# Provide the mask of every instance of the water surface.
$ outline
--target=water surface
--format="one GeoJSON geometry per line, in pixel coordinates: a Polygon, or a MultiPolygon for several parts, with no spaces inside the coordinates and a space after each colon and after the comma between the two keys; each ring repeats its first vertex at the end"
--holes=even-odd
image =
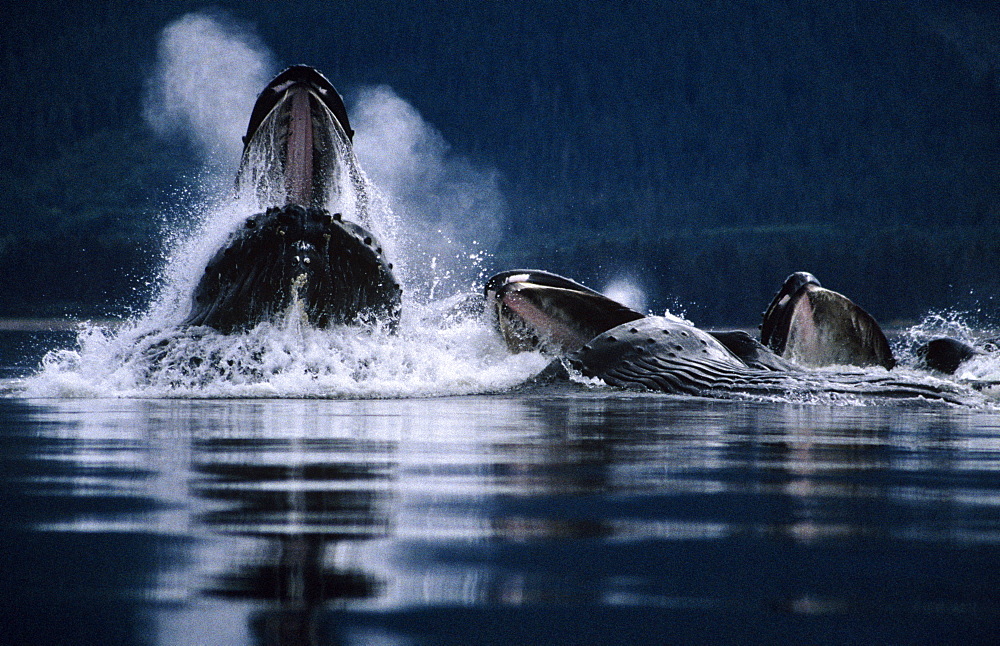
{"type": "Polygon", "coordinates": [[[922,404],[855,406],[725,401],[551,388],[504,395],[360,400],[0,399],[6,641],[24,644],[292,644],[991,643],[1000,628],[1000,417],[993,410],[922,404]]]}

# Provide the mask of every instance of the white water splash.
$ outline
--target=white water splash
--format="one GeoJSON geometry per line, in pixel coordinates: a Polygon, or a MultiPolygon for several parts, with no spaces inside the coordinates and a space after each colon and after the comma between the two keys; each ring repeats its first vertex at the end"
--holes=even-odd
{"type": "MultiPolygon", "coordinates": [[[[353,188],[337,196],[335,208],[370,229],[381,242],[407,292],[424,300],[465,290],[483,278],[482,265],[500,238],[507,206],[498,186],[498,172],[478,167],[453,151],[438,131],[421,117],[417,110],[385,85],[358,89],[350,117],[355,133],[353,149],[361,165],[350,163],[343,184],[353,188]]],[[[183,137],[198,147],[205,165],[195,188],[204,200],[218,203],[179,234],[192,236],[198,227],[219,228],[206,220],[217,214],[231,190],[242,147],[242,137],[255,100],[277,69],[272,52],[248,30],[226,20],[199,11],[182,16],[164,29],[160,37],[156,70],[147,83],[144,116],[153,129],[163,137],[183,137]]],[[[240,195],[246,215],[272,205],[255,202],[252,195],[240,195]]]]}
{"type": "Polygon", "coordinates": [[[498,171],[476,167],[467,159],[453,152],[440,133],[423,119],[417,110],[386,86],[364,87],[358,92],[350,116],[355,131],[354,148],[359,161],[394,211],[401,214],[399,237],[406,242],[399,250],[405,256],[400,278],[419,297],[432,298],[461,291],[482,277],[479,272],[482,260],[490,253],[501,237],[507,207],[498,185],[498,171]]]}
{"type": "Polygon", "coordinates": [[[967,343],[974,343],[976,339],[981,333],[971,319],[969,313],[954,311],[935,311],[929,313],[918,323],[902,331],[900,337],[904,351],[937,337],[949,337],[967,343]]]}
{"type": "Polygon", "coordinates": [[[502,391],[511,388],[543,369],[549,360],[537,352],[511,355],[488,323],[475,315],[447,320],[427,320],[427,309],[405,318],[397,334],[377,329],[350,327],[318,329],[303,324],[293,312],[283,321],[262,324],[245,334],[223,335],[207,328],[169,328],[146,330],[140,321],[115,332],[97,327],[88,327],[80,334],[78,349],[49,353],[39,374],[26,381],[25,397],[265,397],[375,398],[454,395],[502,391]]]}
{"type": "MultiPolygon", "coordinates": [[[[1000,330],[983,320],[990,318],[980,310],[967,312],[951,310],[929,312],[920,322],[901,331],[894,346],[894,351],[901,362],[911,365],[920,365],[916,350],[923,344],[936,338],[948,337],[974,347],[983,353],[961,364],[954,375],[955,379],[968,381],[980,384],[989,383],[1000,383],[1000,345],[996,342],[1000,337],[1000,330]]],[[[995,387],[988,392],[996,400],[1000,394],[1000,389],[995,387]]]]}
{"type": "Polygon", "coordinates": [[[209,260],[248,216],[263,209],[255,195],[233,195],[232,182],[242,145],[241,137],[257,95],[275,71],[270,52],[251,35],[199,12],[169,24],[161,34],[158,65],[149,85],[145,117],[164,136],[183,136],[199,147],[205,158],[202,195],[195,206],[183,207],[192,216],[169,230],[159,294],[147,311],[116,330],[88,324],[79,332],[76,349],[50,352],[37,375],[26,380],[23,394],[34,397],[413,397],[491,392],[515,386],[541,370],[549,361],[538,352],[511,356],[488,320],[461,305],[482,261],[481,240],[495,240],[503,205],[492,174],[479,172],[448,150],[447,144],[413,109],[386,88],[362,91],[352,122],[362,163],[370,163],[386,186],[385,199],[358,168],[367,211],[365,225],[379,237],[403,284],[403,316],[396,334],[378,329],[343,327],[320,330],[305,325],[293,307],[283,320],[262,324],[243,334],[224,335],[207,328],[184,328],[191,297],[209,260]],[[405,226],[401,227],[388,202],[403,210],[405,226]],[[472,236],[479,229],[485,238],[472,236]]]}
{"type": "Polygon", "coordinates": [[[543,369],[549,360],[538,352],[510,355],[487,315],[463,304],[468,293],[430,300],[403,291],[403,315],[398,332],[345,326],[319,330],[303,323],[301,314],[291,307],[283,320],[262,324],[242,334],[224,335],[204,327],[186,328],[182,325],[190,310],[191,296],[210,258],[252,211],[252,203],[224,200],[204,206],[201,225],[178,233],[163,269],[160,294],[148,311],[117,330],[88,325],[79,333],[77,349],[53,352],[46,356],[39,373],[26,381],[23,395],[34,397],[394,397],[434,396],[494,392],[518,385],[543,369]]]}
{"type": "Polygon", "coordinates": [[[148,81],[144,107],[144,119],[161,136],[180,136],[190,141],[203,156],[205,163],[216,172],[226,174],[230,184],[242,151],[242,136],[256,97],[276,71],[271,52],[248,31],[228,21],[197,12],[185,15],[167,26],[160,34],[156,70],[148,81]]]}
{"type": "MultiPolygon", "coordinates": [[[[926,375],[927,371],[919,352],[920,347],[935,338],[950,338],[984,350],[989,346],[983,342],[997,337],[997,331],[991,326],[983,323],[983,311],[938,310],[929,312],[921,321],[890,336],[893,352],[899,364],[893,371],[904,370],[917,375],[926,375]]],[[[990,384],[1000,384],[1000,352],[986,352],[962,363],[953,375],[948,375],[947,380],[973,385],[989,402],[996,404],[1000,399],[1000,388],[990,384]]],[[[942,377],[940,373],[931,370],[931,374],[942,377]]]]}

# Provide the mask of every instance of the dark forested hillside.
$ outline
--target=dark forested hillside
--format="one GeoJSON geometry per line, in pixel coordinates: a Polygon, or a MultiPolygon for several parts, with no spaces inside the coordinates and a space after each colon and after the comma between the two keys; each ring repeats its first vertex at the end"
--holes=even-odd
{"type": "MultiPolygon", "coordinates": [[[[355,0],[348,2],[219,2],[214,8],[258,35],[282,64],[305,62],[321,68],[348,97],[361,85],[388,84],[440,131],[456,152],[499,171],[511,213],[496,265],[530,264],[561,271],[599,286],[610,274],[635,276],[658,306],[681,303],[702,323],[751,322],[787,273],[805,268],[886,319],[915,317],[974,289],[981,299],[1000,292],[1000,89],[995,55],[961,34],[999,33],[1000,17],[991,3],[931,1],[870,2],[865,0],[710,2],[704,0],[486,3],[355,0]]],[[[195,166],[190,150],[157,140],[142,122],[142,96],[155,59],[158,32],[201,2],[62,2],[24,3],[9,11],[0,45],[2,64],[0,185],[7,202],[0,239],[0,314],[121,312],[155,268],[160,204],[195,166]]]]}

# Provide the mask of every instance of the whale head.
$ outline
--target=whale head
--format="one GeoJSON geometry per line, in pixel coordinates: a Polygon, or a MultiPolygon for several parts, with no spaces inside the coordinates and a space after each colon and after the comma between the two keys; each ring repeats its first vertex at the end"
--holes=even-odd
{"type": "Polygon", "coordinates": [[[761,342],[782,357],[804,366],[817,367],[834,365],[881,366],[890,370],[896,363],[886,337],[873,317],[842,294],[823,288],[812,274],[805,272],[795,272],[787,278],[764,313],[761,329],[761,342]]]}
{"type": "Polygon", "coordinates": [[[236,178],[237,195],[253,197],[264,212],[251,214],[209,261],[194,294],[187,325],[206,325],[227,333],[249,328],[277,316],[296,303],[310,324],[317,326],[382,322],[394,328],[400,313],[401,289],[377,237],[370,231],[364,180],[352,148],[353,134],[342,99],[327,79],[311,67],[296,65],[283,71],[261,92],[252,111],[244,141],[243,157],[236,178]]]}
{"type": "Polygon", "coordinates": [[[490,278],[485,285],[484,290],[488,309],[495,314],[497,326],[509,348],[518,351],[539,348],[559,353],[573,352],[598,335],[620,324],[640,318],[644,315],[574,281],[545,271],[520,269],[500,273],[490,278]]]}

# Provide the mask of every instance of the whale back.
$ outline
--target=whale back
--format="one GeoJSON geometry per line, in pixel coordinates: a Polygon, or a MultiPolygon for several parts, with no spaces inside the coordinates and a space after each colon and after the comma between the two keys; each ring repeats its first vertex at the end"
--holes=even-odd
{"type": "Polygon", "coordinates": [[[774,373],[749,367],[711,335],[692,326],[674,319],[661,317],[646,317],[616,327],[596,337],[569,356],[569,364],[588,378],[598,378],[612,386],[697,395],[713,390],[747,386],[756,378],[774,373]]]}
{"type": "Polygon", "coordinates": [[[771,367],[750,367],[709,334],[676,319],[657,317],[647,317],[620,325],[600,335],[566,357],[568,365],[588,378],[599,379],[608,385],[627,389],[712,397],[737,396],[795,398],[820,397],[881,400],[908,399],[936,400],[965,405],[979,400],[968,389],[942,380],[912,378],[887,372],[782,370],[771,367]]]}
{"type": "Polygon", "coordinates": [[[959,340],[946,337],[933,339],[923,344],[916,349],[916,354],[922,366],[947,374],[954,374],[963,363],[981,354],[976,348],[959,340]]]}

